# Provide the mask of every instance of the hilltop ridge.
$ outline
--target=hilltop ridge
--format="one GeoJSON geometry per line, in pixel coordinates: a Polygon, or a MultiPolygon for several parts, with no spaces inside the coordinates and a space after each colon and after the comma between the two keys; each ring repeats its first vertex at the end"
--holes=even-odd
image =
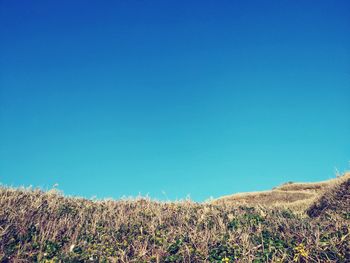
{"type": "Polygon", "coordinates": [[[285,208],[289,208],[295,211],[303,212],[311,205],[318,200],[321,196],[341,182],[350,178],[350,172],[345,172],[343,175],[332,179],[319,182],[307,183],[293,182],[289,182],[276,187],[271,190],[256,192],[236,193],[238,194],[229,195],[221,197],[212,201],[213,204],[239,205],[258,206],[264,206],[285,208]]]}

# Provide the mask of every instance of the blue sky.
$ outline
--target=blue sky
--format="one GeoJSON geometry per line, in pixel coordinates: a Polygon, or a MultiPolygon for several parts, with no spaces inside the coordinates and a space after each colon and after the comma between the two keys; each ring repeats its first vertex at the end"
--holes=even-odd
{"type": "Polygon", "coordinates": [[[143,195],[147,194],[154,198],[172,200],[189,196],[197,201],[238,192],[268,189],[286,181],[317,181],[334,177],[335,167],[340,171],[349,169],[350,151],[350,1],[275,1],[0,1],[0,183],[13,186],[30,185],[49,188],[57,182],[65,194],[99,198],[143,195]]]}

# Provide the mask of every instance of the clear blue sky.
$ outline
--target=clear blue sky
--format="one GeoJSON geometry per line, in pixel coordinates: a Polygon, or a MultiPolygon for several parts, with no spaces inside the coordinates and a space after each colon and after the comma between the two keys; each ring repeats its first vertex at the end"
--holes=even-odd
{"type": "Polygon", "coordinates": [[[0,1],[0,182],[7,185],[30,185],[48,188],[57,183],[66,194],[100,198],[147,194],[154,198],[175,200],[189,195],[196,201],[237,192],[268,189],[286,181],[317,181],[333,177],[335,166],[341,171],[350,168],[350,1],[340,1],[122,1],[0,1]]]}

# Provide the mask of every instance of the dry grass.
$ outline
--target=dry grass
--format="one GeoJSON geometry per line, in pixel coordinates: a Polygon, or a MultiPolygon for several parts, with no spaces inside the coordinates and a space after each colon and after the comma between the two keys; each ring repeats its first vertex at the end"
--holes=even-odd
{"type": "Polygon", "coordinates": [[[275,188],[274,189],[274,190],[287,191],[303,191],[322,192],[330,185],[334,183],[339,179],[335,178],[330,180],[316,183],[290,183],[284,184],[275,188]]]}
{"type": "Polygon", "coordinates": [[[272,190],[268,191],[257,192],[241,193],[222,197],[213,201],[214,204],[238,205],[242,204],[250,206],[264,206],[280,208],[289,208],[297,212],[303,212],[311,205],[318,200],[320,196],[321,196],[331,189],[345,178],[349,178],[350,173],[346,173],[344,176],[321,182],[313,183],[287,183],[277,187],[272,190]]]}
{"type": "Polygon", "coordinates": [[[306,210],[307,214],[312,217],[316,217],[326,213],[330,211],[336,212],[337,214],[344,213],[348,213],[348,217],[350,217],[350,173],[348,173],[338,179],[332,186],[333,187],[328,187],[326,191],[306,210]]]}
{"type": "Polygon", "coordinates": [[[237,194],[230,196],[226,196],[212,202],[219,205],[221,204],[232,205],[236,205],[261,206],[267,206],[282,207],[286,208],[293,205],[297,202],[305,202],[306,206],[310,204],[316,198],[317,194],[304,191],[285,191],[274,190],[270,191],[256,192],[237,194]]]}
{"type": "MultiPolygon", "coordinates": [[[[324,211],[319,217],[311,218],[303,214],[298,214],[289,209],[272,209],[265,207],[233,206],[226,204],[200,204],[187,201],[169,203],[152,201],[147,199],[108,201],[93,201],[84,199],[64,197],[57,191],[44,192],[40,190],[24,189],[16,189],[1,187],[0,192],[0,262],[350,262],[350,219],[346,213],[335,210],[324,211]]],[[[281,200],[285,200],[281,190],[277,190],[281,200]]]]}

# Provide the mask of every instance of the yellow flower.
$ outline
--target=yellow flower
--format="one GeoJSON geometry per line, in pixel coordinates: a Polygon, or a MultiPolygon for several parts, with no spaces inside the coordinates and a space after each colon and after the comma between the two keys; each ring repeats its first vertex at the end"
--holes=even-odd
{"type": "Polygon", "coordinates": [[[296,262],[298,261],[300,257],[307,258],[308,256],[309,255],[307,250],[306,249],[304,244],[302,243],[298,245],[293,249],[295,250],[294,261],[296,262]]]}
{"type": "Polygon", "coordinates": [[[223,259],[222,257],[222,262],[227,263],[229,263],[229,258],[225,257],[223,259]]]}

